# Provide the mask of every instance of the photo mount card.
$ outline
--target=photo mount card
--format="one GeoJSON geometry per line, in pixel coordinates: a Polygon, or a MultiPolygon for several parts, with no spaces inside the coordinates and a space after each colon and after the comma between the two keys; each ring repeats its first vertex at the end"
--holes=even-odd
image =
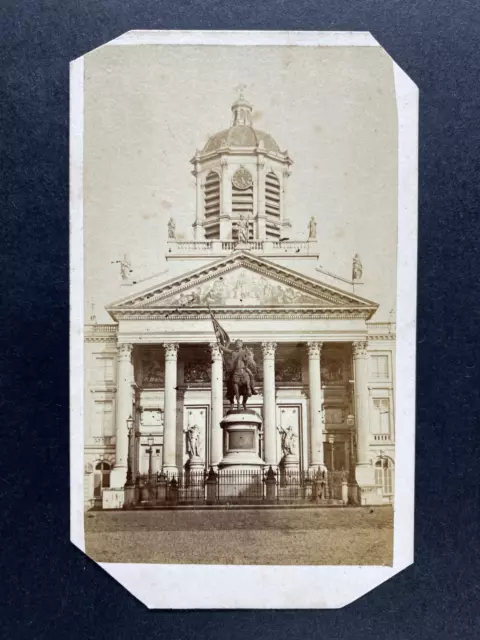
{"type": "Polygon", "coordinates": [[[418,130],[418,89],[368,32],[131,31],[71,63],[71,154],[70,158],[71,264],[71,540],[149,608],[339,608],[351,602],[413,563],[418,130]]]}

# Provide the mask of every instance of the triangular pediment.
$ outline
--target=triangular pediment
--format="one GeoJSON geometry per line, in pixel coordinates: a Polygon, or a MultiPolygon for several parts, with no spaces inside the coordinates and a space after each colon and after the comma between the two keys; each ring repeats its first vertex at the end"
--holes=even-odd
{"type": "Polygon", "coordinates": [[[369,301],[310,277],[249,253],[243,250],[176,278],[159,283],[142,292],[130,296],[114,303],[106,308],[115,319],[120,316],[170,315],[175,314],[187,315],[213,309],[247,311],[253,313],[263,310],[282,310],[293,313],[297,310],[337,310],[361,312],[362,316],[368,319],[377,309],[376,303],[369,301]]]}

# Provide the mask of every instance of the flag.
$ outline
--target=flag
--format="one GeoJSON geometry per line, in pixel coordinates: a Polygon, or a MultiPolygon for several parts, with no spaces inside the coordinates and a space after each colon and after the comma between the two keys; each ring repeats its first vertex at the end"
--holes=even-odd
{"type": "Polygon", "coordinates": [[[214,315],[210,309],[209,309],[217,341],[220,345],[224,347],[228,347],[230,343],[230,339],[227,333],[221,326],[216,319],[214,315]]]}

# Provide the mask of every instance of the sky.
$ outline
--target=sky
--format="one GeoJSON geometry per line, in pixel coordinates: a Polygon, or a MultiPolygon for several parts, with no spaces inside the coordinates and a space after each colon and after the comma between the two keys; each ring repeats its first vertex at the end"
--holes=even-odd
{"type": "Polygon", "coordinates": [[[196,150],[203,148],[209,136],[231,125],[231,103],[238,97],[238,84],[244,84],[244,95],[253,106],[254,126],[271,134],[283,150],[288,150],[293,162],[287,190],[286,215],[292,220],[291,239],[306,239],[309,217],[316,216],[321,267],[344,278],[350,278],[353,255],[358,252],[363,262],[365,283],[361,295],[381,304],[374,320],[388,322],[395,304],[397,205],[397,118],[392,60],[380,47],[271,47],[137,45],[100,47],[85,57],[84,100],[84,221],[85,243],[85,321],[94,313],[99,323],[113,322],[103,307],[129,293],[122,285],[119,260],[127,253],[136,279],[163,272],[167,266],[165,260],[168,218],[175,217],[178,239],[192,239],[195,214],[195,182],[190,161],[196,150]]]}

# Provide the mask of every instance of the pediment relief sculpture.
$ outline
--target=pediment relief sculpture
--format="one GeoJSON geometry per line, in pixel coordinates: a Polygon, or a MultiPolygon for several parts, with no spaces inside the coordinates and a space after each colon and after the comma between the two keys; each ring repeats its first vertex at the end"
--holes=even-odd
{"type": "Polygon", "coordinates": [[[277,281],[252,271],[244,269],[237,269],[210,281],[206,282],[194,288],[162,300],[162,304],[178,307],[189,306],[213,306],[221,304],[248,306],[253,304],[262,305],[278,305],[294,303],[303,304],[318,304],[318,298],[289,285],[277,281]]]}

